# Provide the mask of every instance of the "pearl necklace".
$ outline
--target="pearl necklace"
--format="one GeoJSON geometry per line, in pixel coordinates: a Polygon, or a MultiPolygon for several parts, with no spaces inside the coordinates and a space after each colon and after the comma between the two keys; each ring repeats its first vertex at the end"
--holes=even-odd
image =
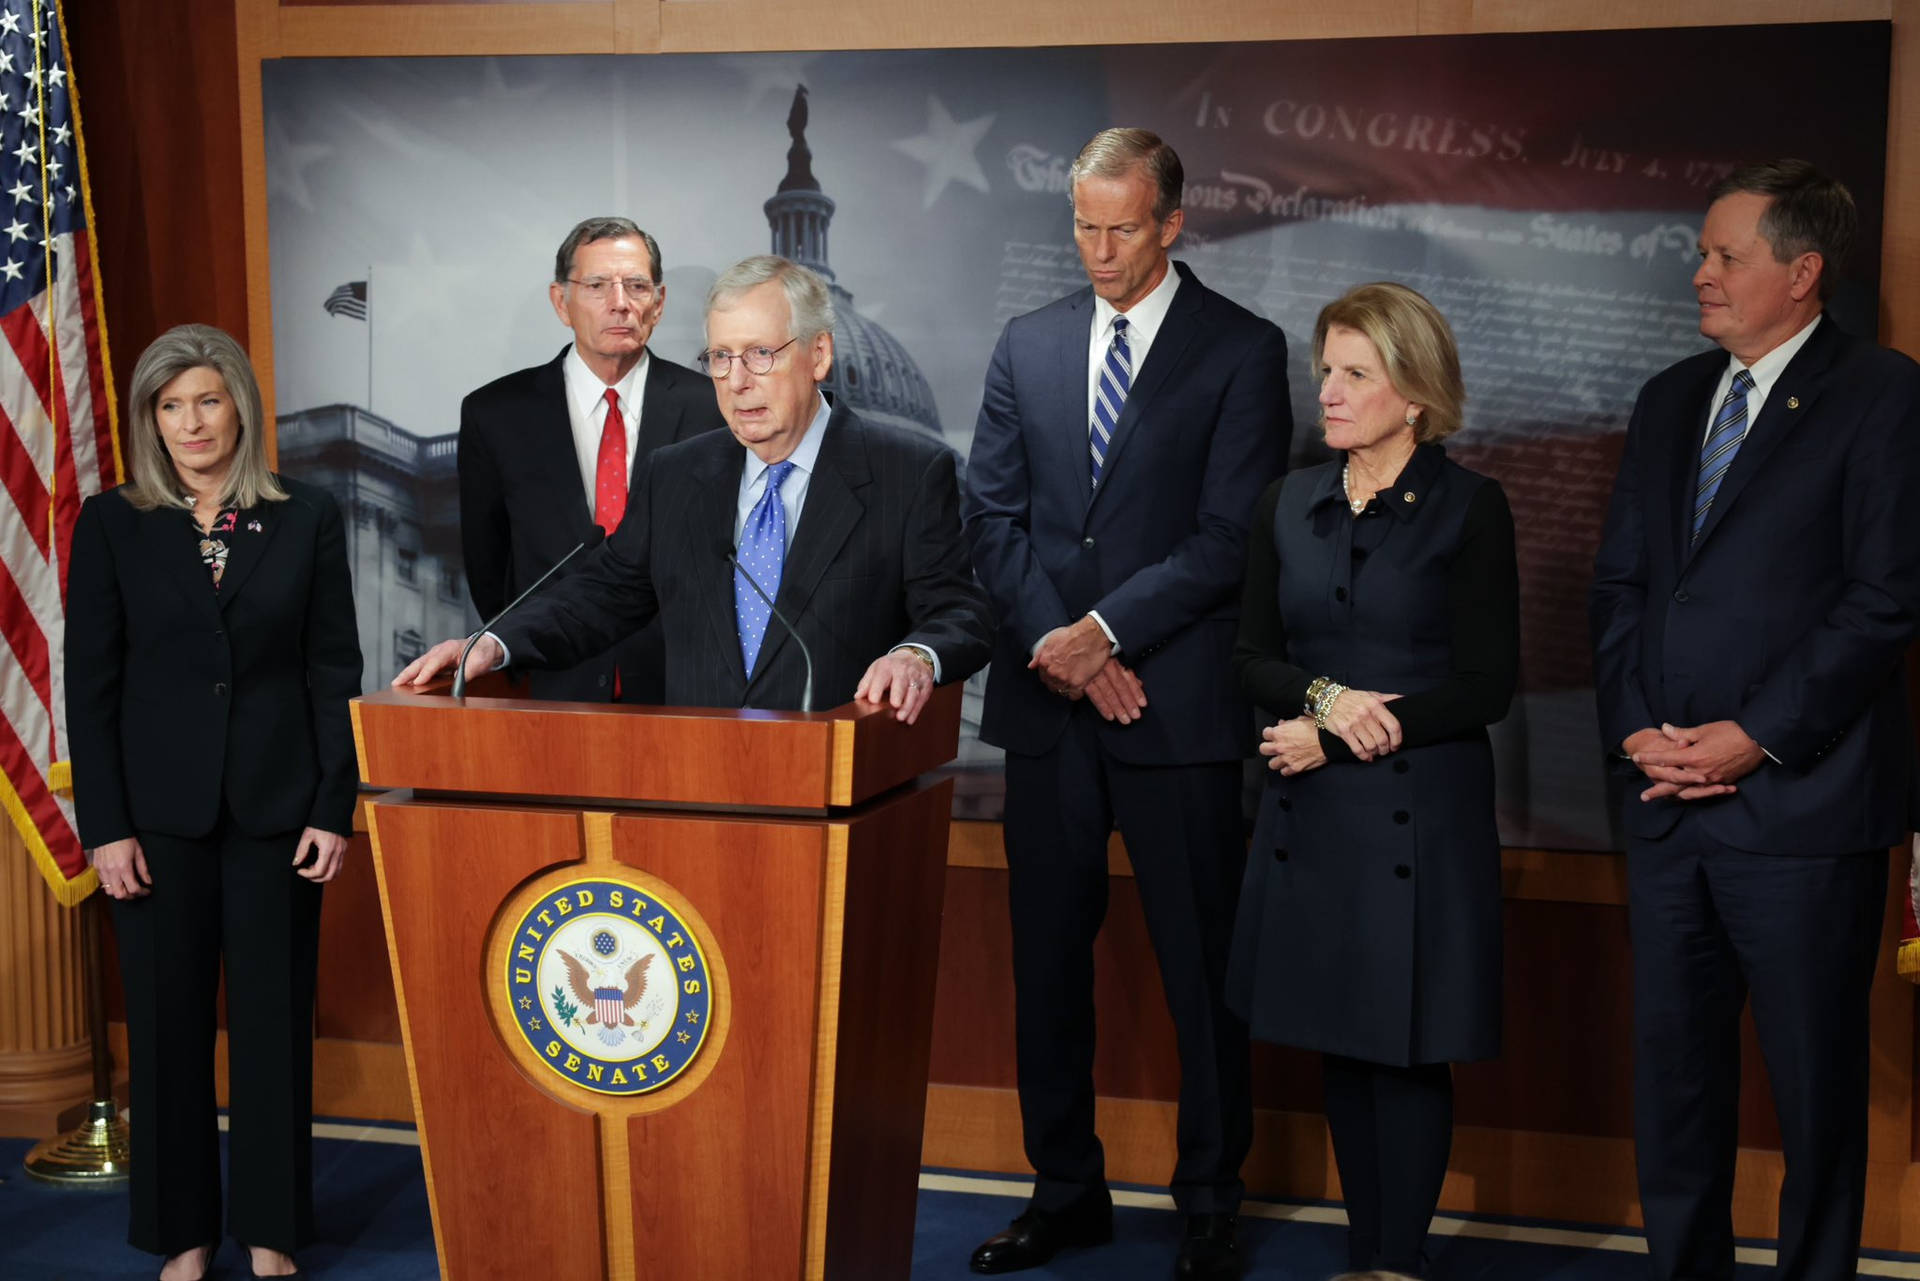
{"type": "Polygon", "coordinates": [[[1342,485],[1351,513],[1355,516],[1362,514],[1372,499],[1372,494],[1357,499],[1353,497],[1350,479],[1350,464],[1343,463],[1342,474],[1342,485]]]}

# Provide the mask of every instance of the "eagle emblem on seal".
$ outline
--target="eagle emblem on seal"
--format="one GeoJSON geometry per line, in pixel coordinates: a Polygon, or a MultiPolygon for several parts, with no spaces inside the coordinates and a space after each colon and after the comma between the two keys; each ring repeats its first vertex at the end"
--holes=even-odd
{"type": "Polygon", "coordinates": [[[632,1011],[642,1000],[647,990],[647,972],[655,955],[619,952],[618,941],[610,931],[602,929],[593,934],[592,947],[598,959],[586,958],[562,949],[557,952],[565,969],[567,986],[581,1007],[591,1011],[585,1016],[588,1026],[598,1025],[598,1038],[609,1047],[618,1046],[636,1025],[632,1011]]]}

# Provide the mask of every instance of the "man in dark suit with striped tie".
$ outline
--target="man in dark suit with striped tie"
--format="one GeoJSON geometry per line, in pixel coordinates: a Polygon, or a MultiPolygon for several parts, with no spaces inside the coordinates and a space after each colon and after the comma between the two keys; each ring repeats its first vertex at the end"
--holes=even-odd
{"type": "MultiPolygon", "coordinates": [[[[634,510],[576,572],[535,597],[473,646],[469,675],[500,666],[569,667],[602,652],[657,617],[665,639],[665,702],[685,706],[799,708],[810,678],[819,708],[862,698],[887,705],[904,722],[915,719],[935,684],[963,680],[985,663],[991,637],[985,601],[973,578],[960,528],[956,456],[942,444],[897,428],[866,422],[846,407],[830,405],[818,390],[833,362],[833,303],[820,276],[783,258],[760,255],[723,272],[708,295],[704,365],[730,433],[709,433],[660,449],[634,488],[634,510]],[[812,662],[761,597],[763,590],[806,643],[812,662]]],[[[394,685],[427,682],[457,661],[460,640],[438,644],[394,679],[394,685]]]]}
{"type": "Polygon", "coordinates": [[[977,571],[999,618],[981,736],[1007,751],[1005,827],[1013,940],[1019,1089],[1027,1155],[1038,1175],[1031,1203],[1012,1225],[974,1251],[973,1271],[998,1274],[1040,1265],[1059,1249],[1111,1239],[1111,1204],[1094,1116],[1093,944],[1107,909],[1109,833],[1122,831],[1177,1032],[1182,1074],[1173,1198],[1188,1220],[1175,1271],[1180,1278],[1237,1276],[1234,1218],[1243,1192],[1238,1170],[1251,1142],[1247,1028],[1223,1003],[1224,973],[1245,855],[1238,782],[1254,724],[1231,665],[1250,513],[1258,496],[1284,467],[1291,431],[1284,338],[1275,326],[1208,289],[1167,255],[1181,228],[1182,169],[1173,149],[1146,130],[1110,129],[1092,139],[1072,167],[1073,235],[1092,286],[1008,323],[991,362],[969,467],[966,519],[977,571]]]}
{"type": "Polygon", "coordinates": [[[1738,1126],[1740,1014],[1749,992],[1780,1122],[1786,1168],[1779,1209],[1779,1279],[1834,1281],[1855,1276],[1867,1160],[1868,1008],[1888,876],[1887,848],[1905,839],[1915,758],[1902,665],[1920,624],[1920,545],[1910,515],[1920,484],[1920,365],[1840,329],[1824,312],[1857,222],[1851,194],[1803,161],[1741,167],[1716,187],[1700,236],[1696,288],[1703,332],[1719,349],[1682,361],[1649,381],[1635,407],[1597,562],[1591,602],[1599,712],[1606,744],[1631,782],[1624,797],[1634,971],[1636,1152],[1653,1272],[1664,1281],[1730,1281],[1735,1272],[1731,1208],[1738,1126]]]}

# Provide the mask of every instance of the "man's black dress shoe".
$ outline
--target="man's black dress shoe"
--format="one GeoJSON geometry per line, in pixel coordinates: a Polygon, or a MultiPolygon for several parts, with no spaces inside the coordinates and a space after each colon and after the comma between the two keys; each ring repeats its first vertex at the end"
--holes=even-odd
{"type": "Polygon", "coordinates": [[[1011,1223],[1009,1228],[986,1241],[973,1252],[969,1267],[976,1274],[1005,1274],[1046,1264],[1059,1249],[1102,1245],[1113,1239],[1111,1202],[1105,1198],[1086,1197],[1063,1211],[1049,1212],[1031,1206],[1011,1223]]]}
{"type": "Polygon", "coordinates": [[[1237,1249],[1235,1216],[1225,1214],[1197,1214],[1189,1217],[1174,1271],[1176,1281],[1232,1281],[1240,1276],[1240,1261],[1237,1249]]]}

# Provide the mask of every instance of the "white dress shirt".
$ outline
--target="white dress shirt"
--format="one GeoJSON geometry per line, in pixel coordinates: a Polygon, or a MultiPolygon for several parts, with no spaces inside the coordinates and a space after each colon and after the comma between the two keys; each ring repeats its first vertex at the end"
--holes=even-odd
{"type": "MultiPolygon", "coordinates": [[[[1096,296],[1088,359],[1087,431],[1091,435],[1098,386],[1107,351],[1112,342],[1114,319],[1124,314],[1128,320],[1127,343],[1133,377],[1129,383],[1136,380],[1159,329],[1164,321],[1180,282],[1180,277],[1169,261],[1163,278],[1152,290],[1123,313],[1105,299],[1096,296]]],[[[1109,640],[1112,653],[1119,654],[1122,644],[1096,609],[1088,613],[1109,640]]]]}
{"type": "Polygon", "coordinates": [[[1741,441],[1759,417],[1771,389],[1787,366],[1808,340],[1820,319],[1816,319],[1748,367],[1731,354],[1707,408],[1707,419],[1701,439],[1703,448],[1713,422],[1731,387],[1733,379],[1739,370],[1746,369],[1754,379],[1754,385],[1747,393],[1747,415],[1741,441]]]}
{"type": "MultiPolygon", "coordinates": [[[[598,458],[607,409],[604,399],[608,387],[586,364],[574,346],[562,364],[569,421],[583,487],[582,492],[591,516],[597,484],[598,458]]],[[[640,361],[612,388],[618,393],[625,435],[625,474],[630,478],[638,441],[646,377],[651,357],[644,349],[640,361]]]]}

